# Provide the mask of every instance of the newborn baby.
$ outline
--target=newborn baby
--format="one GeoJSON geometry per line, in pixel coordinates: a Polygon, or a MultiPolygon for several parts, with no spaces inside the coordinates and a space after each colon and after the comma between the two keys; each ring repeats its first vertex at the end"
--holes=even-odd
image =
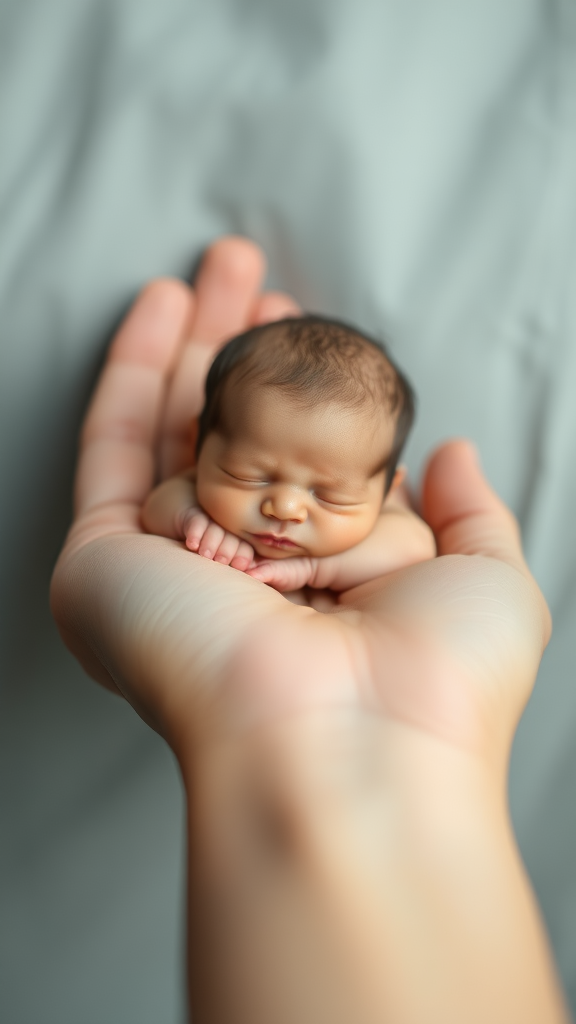
{"type": "Polygon", "coordinates": [[[217,355],[207,376],[205,406],[194,427],[196,467],[159,485],[147,499],[141,516],[147,531],[183,541],[191,551],[240,570],[285,592],[307,586],[344,590],[398,568],[435,556],[435,544],[430,528],[409,508],[401,487],[404,473],[397,463],[414,416],[414,397],[409,383],[381,347],[353,328],[314,315],[258,326],[231,340],[217,355]]]}

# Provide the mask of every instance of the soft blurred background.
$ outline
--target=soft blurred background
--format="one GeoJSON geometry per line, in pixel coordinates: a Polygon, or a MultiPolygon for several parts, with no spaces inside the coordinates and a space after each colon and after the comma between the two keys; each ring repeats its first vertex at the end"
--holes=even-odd
{"type": "Polygon", "coordinates": [[[511,769],[510,800],[519,843],[543,910],[564,983],[576,1005],[576,534],[574,530],[576,412],[576,6],[572,0],[201,0],[0,0],[0,188],[2,636],[0,1019],[11,1024],[181,1024],[185,1018],[183,976],[183,800],[174,760],[165,746],[122,701],[92,685],[61,645],[46,608],[49,575],[69,519],[71,482],[78,425],[111,332],[143,283],[156,274],[189,275],[208,241],[232,231],[257,239],[269,255],[271,284],[290,290],[306,308],[349,319],[387,341],[417,387],[421,406],[407,461],[415,482],[431,446],[456,433],[474,438],[491,481],[520,518],[529,561],[554,611],[555,633],[518,734],[511,769]]]}

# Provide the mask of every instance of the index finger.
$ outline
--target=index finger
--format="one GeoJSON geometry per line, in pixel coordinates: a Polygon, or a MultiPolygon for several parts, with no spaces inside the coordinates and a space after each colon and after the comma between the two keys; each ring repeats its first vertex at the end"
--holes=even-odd
{"type": "Polygon", "coordinates": [[[191,290],[181,281],[165,279],[152,282],[140,294],[121,327],[110,349],[82,429],[75,495],[76,517],[81,516],[99,506],[117,506],[118,522],[130,519],[133,507],[140,505],[153,484],[156,435],[165,392],[180,343],[192,314],[193,298],[191,290]]]}

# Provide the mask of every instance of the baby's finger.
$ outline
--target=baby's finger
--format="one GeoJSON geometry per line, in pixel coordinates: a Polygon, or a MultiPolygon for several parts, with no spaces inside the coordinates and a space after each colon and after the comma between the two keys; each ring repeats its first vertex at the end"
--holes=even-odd
{"type": "Polygon", "coordinates": [[[246,571],[252,563],[254,556],[254,548],[245,541],[241,541],[237,551],[230,563],[232,567],[242,571],[246,571]]]}
{"type": "Polygon", "coordinates": [[[274,577],[274,564],[271,562],[260,562],[248,570],[247,569],[247,574],[260,581],[268,584],[274,577]]]}
{"type": "Polygon", "coordinates": [[[265,270],[265,261],[261,249],[248,239],[229,237],[216,241],[207,251],[203,259],[194,285],[195,297],[195,310],[188,337],[170,387],[163,425],[163,435],[160,453],[160,470],[163,477],[173,475],[192,463],[190,434],[191,421],[200,412],[203,402],[203,387],[208,368],[216,352],[228,338],[244,330],[253,323],[253,313],[265,270]]]}
{"type": "Polygon", "coordinates": [[[239,538],[233,534],[226,531],[223,539],[215,553],[213,560],[222,564],[229,565],[236,554],[241,543],[239,538]]]}
{"type": "Polygon", "coordinates": [[[312,564],[310,558],[289,558],[289,559],[270,561],[260,563],[254,567],[247,570],[247,574],[282,592],[289,592],[300,589],[309,583],[312,573],[312,564]]]}
{"type": "Polygon", "coordinates": [[[211,521],[205,513],[200,510],[192,510],[185,513],[182,525],[182,532],[184,533],[186,545],[191,551],[198,551],[200,543],[211,521]]]}
{"type": "Polygon", "coordinates": [[[198,549],[198,554],[209,559],[214,559],[215,554],[218,550],[224,538],[225,532],[223,528],[211,521],[200,542],[198,549]]]}

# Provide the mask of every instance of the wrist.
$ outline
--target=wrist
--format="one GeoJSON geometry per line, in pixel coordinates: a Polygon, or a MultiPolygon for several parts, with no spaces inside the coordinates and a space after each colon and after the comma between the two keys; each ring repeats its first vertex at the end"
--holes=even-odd
{"type": "MultiPolygon", "coordinates": [[[[357,1007],[345,1020],[468,1021],[563,1021],[563,1010],[538,914],[516,850],[507,817],[503,781],[478,756],[376,716],[334,712],[296,715],[292,720],[198,746],[185,776],[190,808],[191,844],[195,852],[191,915],[202,929],[197,893],[210,921],[235,916],[239,948],[228,949],[233,962],[241,949],[254,969],[253,988],[258,995],[263,972],[279,970],[276,986],[302,984],[308,963],[332,965],[325,999],[357,1007]],[[298,964],[296,980],[280,967],[296,950],[306,949],[306,963],[298,964]]],[[[233,964],[220,961],[225,976],[233,964]]],[[[249,964],[244,984],[251,985],[249,964]]]]}

